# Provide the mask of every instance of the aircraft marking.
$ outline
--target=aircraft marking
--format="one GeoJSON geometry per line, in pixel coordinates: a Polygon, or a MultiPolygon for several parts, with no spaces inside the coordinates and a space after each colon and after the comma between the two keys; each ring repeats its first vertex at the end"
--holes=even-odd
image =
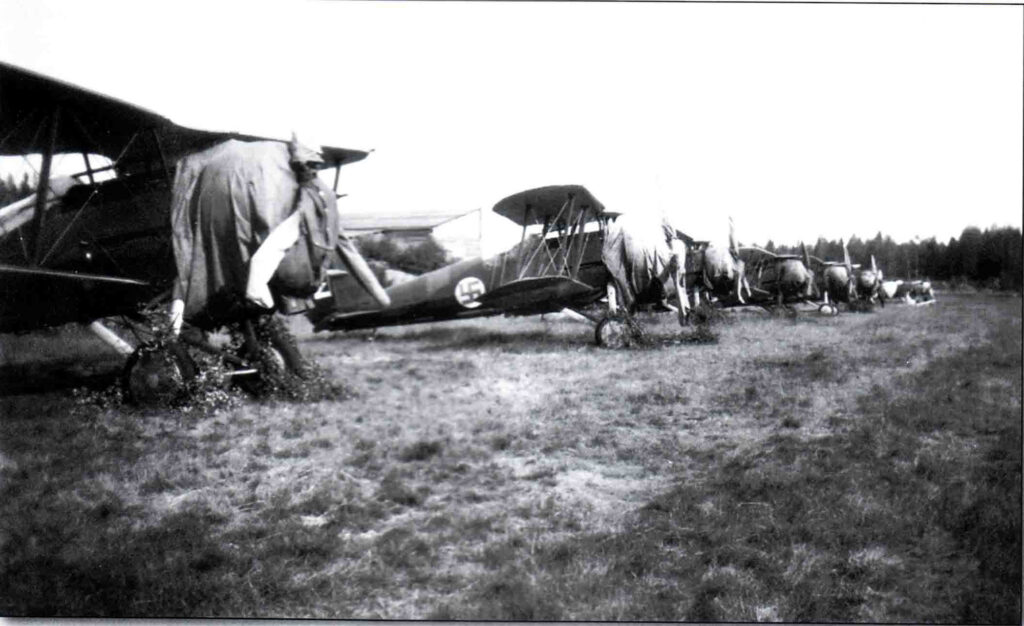
{"type": "Polygon", "coordinates": [[[479,278],[470,276],[462,279],[457,284],[455,288],[455,297],[459,304],[466,308],[474,308],[479,307],[481,303],[476,300],[486,292],[485,284],[479,278]]]}

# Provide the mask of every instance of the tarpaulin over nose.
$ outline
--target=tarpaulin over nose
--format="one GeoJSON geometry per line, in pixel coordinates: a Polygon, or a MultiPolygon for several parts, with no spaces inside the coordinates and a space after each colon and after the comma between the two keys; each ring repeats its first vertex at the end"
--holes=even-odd
{"type": "Polygon", "coordinates": [[[322,260],[338,244],[339,229],[335,194],[316,177],[301,186],[290,166],[292,155],[288,145],[280,142],[245,142],[230,140],[179,160],[173,188],[171,211],[174,254],[178,274],[174,287],[174,297],[185,301],[185,320],[200,326],[218,326],[236,314],[246,287],[251,257],[273,229],[295,211],[301,211],[302,227],[299,241],[289,250],[274,275],[274,285],[286,295],[311,294],[320,283],[322,260]]]}

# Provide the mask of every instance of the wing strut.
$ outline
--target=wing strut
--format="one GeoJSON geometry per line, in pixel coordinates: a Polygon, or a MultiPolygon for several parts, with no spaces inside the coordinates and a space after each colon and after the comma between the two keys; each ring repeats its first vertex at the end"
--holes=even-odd
{"type": "Polygon", "coordinates": [[[163,149],[157,129],[155,127],[150,129],[153,140],[158,152],[164,176],[169,186],[173,186],[173,175],[168,168],[168,164],[165,153],[163,149]]]}
{"type": "MultiPolygon", "coordinates": [[[[95,187],[89,196],[86,200],[77,210],[75,214],[65,227],[63,231],[55,240],[41,260],[36,265],[43,265],[50,256],[57,248],[71,229],[74,224],[98,192],[95,187]]],[[[93,173],[110,170],[117,171],[117,168],[127,152],[139,135],[138,131],[131,138],[111,165],[103,168],[92,170],[93,173]]],[[[121,271],[123,271],[108,253],[107,258],[121,271]]]]}
{"type": "Polygon", "coordinates": [[[86,173],[89,180],[89,184],[94,187],[95,183],[94,173],[87,152],[83,151],[81,154],[86,167],[86,173]]]}
{"type": "Polygon", "coordinates": [[[522,232],[521,237],[521,247],[522,251],[519,255],[516,271],[517,280],[521,276],[523,269],[523,253],[525,253],[525,245],[527,228],[531,211],[531,206],[528,202],[525,207],[522,232]]]}
{"type": "Polygon", "coordinates": [[[32,232],[32,265],[37,265],[40,259],[42,230],[44,225],[50,174],[59,121],[59,107],[55,107],[47,120],[48,140],[47,149],[42,156],[42,163],[36,193],[35,213],[33,217],[32,232]]]}

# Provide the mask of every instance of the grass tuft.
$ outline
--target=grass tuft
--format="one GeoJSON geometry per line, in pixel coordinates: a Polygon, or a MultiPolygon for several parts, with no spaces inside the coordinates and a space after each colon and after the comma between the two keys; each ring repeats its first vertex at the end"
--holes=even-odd
{"type": "Polygon", "coordinates": [[[440,441],[419,441],[401,450],[399,454],[399,459],[404,462],[419,461],[425,461],[430,459],[435,456],[440,455],[443,449],[443,443],[440,441]]]}
{"type": "Polygon", "coordinates": [[[377,496],[379,500],[393,502],[402,506],[415,507],[423,503],[426,493],[429,493],[429,489],[414,490],[406,485],[398,471],[392,469],[381,481],[377,496]]]}

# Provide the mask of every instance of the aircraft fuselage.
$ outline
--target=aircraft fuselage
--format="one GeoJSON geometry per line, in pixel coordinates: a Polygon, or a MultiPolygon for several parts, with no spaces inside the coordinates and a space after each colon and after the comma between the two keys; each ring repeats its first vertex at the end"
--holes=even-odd
{"type": "Polygon", "coordinates": [[[386,288],[392,306],[376,310],[366,298],[361,298],[355,281],[344,275],[333,277],[331,283],[332,297],[318,299],[316,312],[311,316],[317,329],[348,330],[505,314],[528,315],[559,311],[564,308],[589,304],[602,297],[609,275],[601,260],[601,237],[591,233],[583,243],[578,270],[572,257],[567,262],[558,256],[557,251],[564,248],[553,239],[545,242],[552,256],[537,255],[526,258],[526,248],[514,249],[487,259],[479,257],[461,261],[386,288]],[[571,265],[569,273],[557,270],[571,265]]]}

